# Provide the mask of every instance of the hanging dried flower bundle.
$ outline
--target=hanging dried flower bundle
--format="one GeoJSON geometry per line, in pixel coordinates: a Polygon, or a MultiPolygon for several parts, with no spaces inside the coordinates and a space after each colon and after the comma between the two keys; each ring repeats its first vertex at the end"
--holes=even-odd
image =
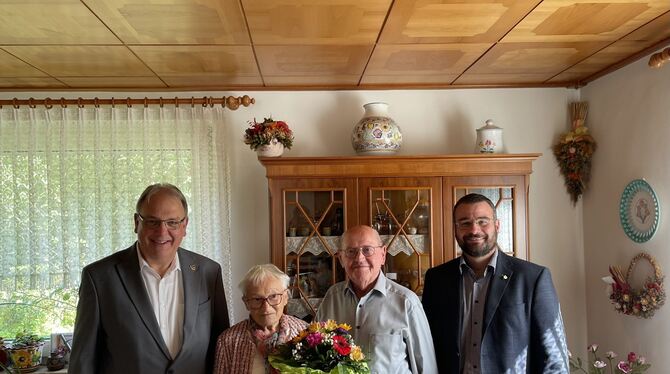
{"type": "Polygon", "coordinates": [[[561,172],[565,179],[566,187],[571,197],[572,202],[575,204],[586,188],[587,183],[590,177],[591,159],[596,149],[596,143],[592,136],[588,133],[588,128],[584,125],[588,110],[588,103],[584,102],[574,102],[570,104],[572,123],[572,130],[562,135],[558,143],[554,145],[553,150],[559,164],[561,172]]]}

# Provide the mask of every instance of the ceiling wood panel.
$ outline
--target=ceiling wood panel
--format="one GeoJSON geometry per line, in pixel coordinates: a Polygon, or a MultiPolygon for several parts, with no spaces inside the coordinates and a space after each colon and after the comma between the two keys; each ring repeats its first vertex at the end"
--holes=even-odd
{"type": "Polygon", "coordinates": [[[80,0],[19,0],[9,1],[5,0],[0,3],[0,45],[31,44],[121,44],[118,39],[80,0]]]}
{"type": "Polygon", "coordinates": [[[467,43],[496,42],[541,1],[535,0],[524,0],[520,1],[508,0],[474,0],[470,1],[454,0],[398,0],[394,4],[380,40],[380,44],[411,43],[467,43]]]}
{"type": "Polygon", "coordinates": [[[191,90],[278,89],[375,89],[430,88],[467,86],[488,87],[576,87],[615,70],[652,51],[670,45],[670,0],[231,0],[0,0],[0,89],[4,91],[34,89],[120,89],[163,90],[173,88],[191,90]]]}
{"type": "Polygon", "coordinates": [[[249,44],[249,40],[242,11],[237,0],[83,0],[92,11],[126,44],[249,44]]]}
{"type": "Polygon", "coordinates": [[[391,0],[368,0],[364,1],[356,0],[308,0],[300,1],[278,0],[243,0],[243,5],[252,39],[255,45],[300,44],[310,45],[317,44],[361,44],[370,45],[375,43],[384,20],[391,4],[391,0]]]}
{"type": "Polygon", "coordinates": [[[16,56],[22,60],[54,77],[64,76],[147,76],[153,73],[127,48],[123,46],[49,46],[14,46],[2,47],[8,52],[16,56]]]}
{"type": "Polygon", "coordinates": [[[591,0],[578,1],[562,0],[546,0],[539,5],[503,38],[502,42],[575,42],[598,41],[614,41],[642,26],[670,9],[670,0],[591,0]]]}

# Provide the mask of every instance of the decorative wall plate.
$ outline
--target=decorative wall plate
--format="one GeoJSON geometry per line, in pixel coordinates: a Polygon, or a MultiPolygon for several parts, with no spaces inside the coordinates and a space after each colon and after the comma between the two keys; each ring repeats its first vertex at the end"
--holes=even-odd
{"type": "Polygon", "coordinates": [[[637,179],[630,182],[625,188],[621,196],[619,212],[620,216],[620,220],[624,231],[629,238],[635,242],[642,243],[651,239],[655,233],[657,229],[660,217],[660,206],[656,194],[650,185],[644,179],[637,179]]]}

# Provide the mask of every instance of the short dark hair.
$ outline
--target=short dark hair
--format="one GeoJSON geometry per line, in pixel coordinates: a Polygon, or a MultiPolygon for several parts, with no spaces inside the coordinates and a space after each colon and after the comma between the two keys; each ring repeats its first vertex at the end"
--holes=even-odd
{"type": "Polygon", "coordinates": [[[490,199],[483,195],[476,193],[470,193],[460,198],[454,206],[452,213],[452,218],[455,223],[455,219],[456,220],[455,216],[455,212],[458,207],[462,205],[468,205],[483,202],[487,203],[491,208],[493,212],[493,219],[496,220],[497,218],[496,209],[494,205],[490,199]]]}
{"type": "Polygon", "coordinates": [[[185,212],[185,216],[188,216],[188,205],[185,197],[183,193],[175,186],[171,184],[167,183],[157,183],[147,187],[142,193],[139,198],[136,205],[136,213],[140,213],[140,209],[144,203],[148,200],[154,195],[159,192],[166,191],[171,195],[178,198],[181,202],[185,212]]]}

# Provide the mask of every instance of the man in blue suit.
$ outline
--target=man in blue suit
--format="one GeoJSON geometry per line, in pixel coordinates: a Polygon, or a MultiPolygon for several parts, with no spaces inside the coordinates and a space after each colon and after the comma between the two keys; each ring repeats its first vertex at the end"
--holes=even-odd
{"type": "Polygon", "coordinates": [[[74,332],[73,345],[68,372],[72,374],[159,374],[204,374],[212,372],[215,345],[219,334],[229,326],[229,322],[220,265],[210,259],[180,247],[188,222],[188,207],[185,197],[178,188],[170,184],[155,184],[146,188],[138,200],[134,217],[137,240],[133,245],[83,268],[74,332]]]}
{"type": "Polygon", "coordinates": [[[429,270],[426,275],[422,302],[431,328],[440,373],[476,373],[491,374],[514,373],[569,373],[568,358],[562,319],[557,295],[548,269],[507,255],[498,249],[497,236],[499,228],[495,207],[489,199],[480,194],[468,194],[460,199],[454,207],[453,218],[456,239],[462,251],[462,256],[429,270]]]}

